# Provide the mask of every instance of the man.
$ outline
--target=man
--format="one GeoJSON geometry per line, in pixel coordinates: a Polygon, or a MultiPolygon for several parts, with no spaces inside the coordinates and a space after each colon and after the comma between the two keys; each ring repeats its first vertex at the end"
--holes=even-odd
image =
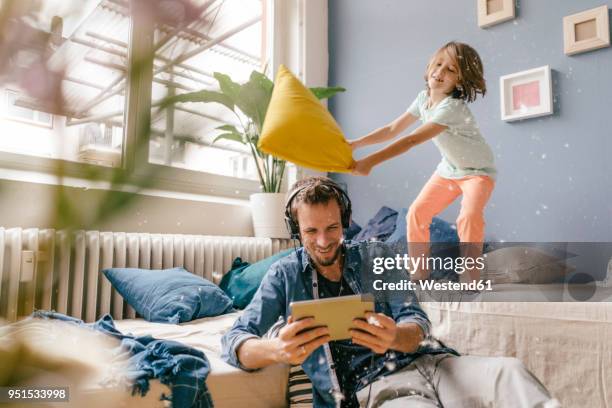
{"type": "Polygon", "coordinates": [[[336,183],[325,177],[311,177],[296,183],[290,192],[286,210],[286,218],[292,235],[300,237],[303,247],[272,265],[252,301],[230,331],[222,338],[223,356],[228,363],[246,370],[255,370],[275,363],[300,364],[313,383],[313,402],[315,407],[397,406],[448,407],[476,406],[523,407],[554,406],[544,386],[516,359],[460,356],[454,351],[429,340],[430,322],[412,293],[408,300],[376,301],[375,312],[366,316],[367,320],[354,320],[351,340],[331,341],[327,327],[316,327],[313,319],[293,320],[290,315],[290,303],[294,301],[359,294],[369,290],[362,277],[377,256],[393,256],[382,243],[343,242],[343,231],[350,223],[351,207],[349,198],[336,183]],[[280,318],[286,321],[276,337],[261,338],[280,318]]]}

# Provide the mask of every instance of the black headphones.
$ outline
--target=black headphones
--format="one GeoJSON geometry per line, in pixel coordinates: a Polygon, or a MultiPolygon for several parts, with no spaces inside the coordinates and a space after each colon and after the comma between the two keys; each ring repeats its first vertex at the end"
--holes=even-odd
{"type": "Polygon", "coordinates": [[[296,196],[306,188],[311,186],[314,182],[318,182],[322,186],[332,189],[336,192],[336,198],[339,204],[341,213],[341,222],[343,229],[347,229],[350,226],[352,210],[350,199],[345,191],[331,179],[325,179],[315,178],[312,182],[308,182],[294,189],[288,197],[286,202],[285,211],[285,222],[291,235],[291,239],[300,239],[299,223],[294,218],[291,209],[292,203],[296,196]]]}

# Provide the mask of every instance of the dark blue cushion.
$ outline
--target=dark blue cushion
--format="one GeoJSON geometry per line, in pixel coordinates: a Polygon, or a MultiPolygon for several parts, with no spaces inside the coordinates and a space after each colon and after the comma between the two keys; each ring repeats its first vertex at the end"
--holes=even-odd
{"type": "Polygon", "coordinates": [[[396,211],[388,207],[382,206],[373,218],[369,220],[365,228],[360,231],[353,239],[354,241],[373,240],[384,241],[391,236],[395,229],[395,226],[398,215],[396,211]]]}
{"type": "Polygon", "coordinates": [[[146,270],[134,268],[112,268],[103,270],[104,275],[108,278],[112,285],[133,308],[145,319],[152,322],[171,323],[175,324],[205,317],[221,315],[233,310],[231,301],[219,287],[207,280],[179,267],[165,270],[146,270]]]}
{"type": "Polygon", "coordinates": [[[232,299],[234,308],[244,309],[249,304],[258,288],[264,276],[272,264],[278,260],[290,254],[295,249],[287,249],[265,259],[251,265],[247,262],[243,262],[241,258],[236,258],[233,263],[230,271],[226,273],[221,281],[219,287],[232,299]]]}
{"type": "Polygon", "coordinates": [[[433,243],[455,243],[459,242],[459,237],[455,225],[435,216],[430,225],[430,241],[433,243]]]}
{"type": "MultiPolygon", "coordinates": [[[[433,217],[432,222],[430,225],[430,242],[435,243],[455,243],[459,242],[459,238],[456,229],[455,225],[437,217],[433,217]]],[[[394,232],[385,242],[392,244],[402,241],[406,241],[407,229],[406,217],[408,210],[407,208],[402,208],[398,214],[394,232]]]]}
{"type": "Polygon", "coordinates": [[[349,226],[344,232],[344,238],[348,240],[352,240],[362,229],[360,225],[359,225],[355,222],[351,220],[351,222],[349,226]]]}

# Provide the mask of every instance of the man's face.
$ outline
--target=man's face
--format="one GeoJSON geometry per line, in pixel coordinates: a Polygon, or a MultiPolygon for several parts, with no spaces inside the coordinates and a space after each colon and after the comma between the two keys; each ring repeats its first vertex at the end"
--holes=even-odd
{"type": "Polygon", "coordinates": [[[332,199],[324,204],[311,204],[300,203],[297,208],[297,217],[303,246],[314,261],[316,265],[323,266],[330,266],[336,261],[340,253],[341,245],[343,237],[343,231],[341,223],[341,213],[340,208],[336,200],[332,199]]]}

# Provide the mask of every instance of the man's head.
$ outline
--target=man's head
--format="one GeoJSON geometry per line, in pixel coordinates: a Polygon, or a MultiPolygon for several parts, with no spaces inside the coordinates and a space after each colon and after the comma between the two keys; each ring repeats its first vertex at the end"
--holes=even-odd
{"type": "Polygon", "coordinates": [[[340,253],[343,236],[343,228],[347,228],[350,221],[351,209],[350,200],[339,186],[329,178],[323,177],[310,177],[299,181],[293,186],[288,194],[286,216],[292,235],[298,234],[305,249],[317,265],[324,266],[330,266],[336,261],[340,253]]]}

